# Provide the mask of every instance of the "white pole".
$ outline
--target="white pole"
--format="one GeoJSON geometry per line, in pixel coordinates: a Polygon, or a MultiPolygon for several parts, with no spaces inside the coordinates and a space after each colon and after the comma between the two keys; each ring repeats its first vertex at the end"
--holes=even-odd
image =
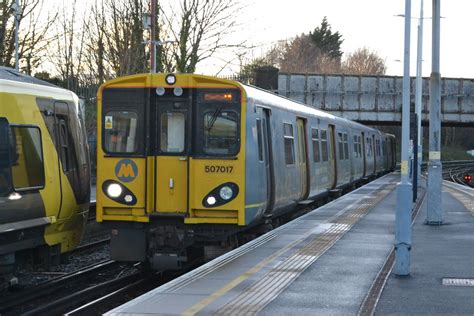
{"type": "Polygon", "coordinates": [[[396,275],[405,276],[410,275],[411,227],[412,197],[413,196],[412,185],[409,180],[408,168],[409,150],[410,101],[410,74],[409,70],[410,60],[410,35],[411,13],[411,0],[405,0],[405,25],[404,58],[404,73],[402,85],[403,90],[402,101],[402,132],[401,155],[401,181],[397,187],[396,225],[395,234],[395,265],[393,270],[396,275]]]}
{"type": "Polygon", "coordinates": [[[19,0],[15,0],[13,11],[15,23],[15,68],[18,72],[19,70],[19,21],[21,14],[21,12],[19,0]]]}
{"type": "Polygon", "coordinates": [[[441,225],[443,222],[442,199],[442,174],[441,151],[441,85],[440,62],[440,0],[433,0],[432,37],[432,70],[430,78],[430,107],[429,144],[428,182],[427,187],[427,210],[426,223],[429,225],[441,225]]]}
{"type": "Polygon", "coordinates": [[[417,173],[417,183],[419,187],[420,181],[422,158],[422,132],[421,128],[422,112],[422,62],[423,22],[423,0],[421,0],[420,15],[418,28],[417,51],[417,62],[416,85],[416,89],[415,102],[417,118],[417,137],[418,149],[417,166],[418,164],[417,173]]]}

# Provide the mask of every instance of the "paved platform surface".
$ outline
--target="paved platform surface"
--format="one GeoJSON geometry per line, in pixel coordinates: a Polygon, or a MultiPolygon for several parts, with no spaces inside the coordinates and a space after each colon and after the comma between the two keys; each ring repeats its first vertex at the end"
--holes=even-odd
{"type": "MultiPolygon", "coordinates": [[[[357,315],[393,248],[395,217],[396,185],[400,178],[396,173],[381,178],[347,195],[269,233],[209,263],[111,311],[107,315],[295,315],[357,315]]],[[[474,286],[454,286],[442,285],[442,278],[474,278],[474,229],[473,190],[464,192],[450,186],[443,191],[443,207],[446,225],[435,227],[424,225],[426,203],[422,207],[413,229],[412,274],[409,278],[398,278],[390,276],[375,309],[376,315],[428,315],[439,314],[474,315],[474,286]]]]}
{"type": "Polygon", "coordinates": [[[442,201],[442,209],[444,216],[444,225],[438,226],[428,226],[423,223],[426,217],[426,200],[422,206],[421,211],[413,225],[411,275],[406,278],[401,278],[391,275],[383,291],[376,309],[376,315],[474,315],[474,189],[462,188],[466,193],[459,192],[459,186],[447,183],[443,186],[442,201]],[[461,281],[465,286],[453,285],[443,285],[443,278],[471,279],[461,281]]]}

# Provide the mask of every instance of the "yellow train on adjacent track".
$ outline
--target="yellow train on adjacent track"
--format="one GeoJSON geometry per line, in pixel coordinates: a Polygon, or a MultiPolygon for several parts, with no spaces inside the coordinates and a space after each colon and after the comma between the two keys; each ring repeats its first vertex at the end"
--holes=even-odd
{"type": "Polygon", "coordinates": [[[61,254],[76,248],[81,240],[88,213],[90,194],[90,169],[85,129],[79,109],[79,99],[74,93],[5,67],[0,67],[0,289],[16,282],[15,270],[25,264],[35,266],[39,264],[47,266],[53,263],[59,263],[61,254]]]}

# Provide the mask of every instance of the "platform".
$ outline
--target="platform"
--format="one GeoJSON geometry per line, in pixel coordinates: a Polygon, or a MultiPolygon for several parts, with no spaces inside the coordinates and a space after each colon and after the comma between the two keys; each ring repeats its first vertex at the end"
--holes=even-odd
{"type": "Polygon", "coordinates": [[[443,208],[447,225],[434,227],[424,225],[424,204],[414,226],[412,256],[412,274],[409,278],[383,277],[383,268],[393,250],[395,217],[396,185],[400,178],[400,174],[389,174],[266,234],[146,294],[110,311],[106,315],[236,315],[249,314],[272,315],[353,315],[366,313],[368,302],[373,302],[372,307],[376,314],[471,314],[474,310],[474,286],[462,286],[442,285],[442,277],[474,278],[474,212],[471,206],[474,192],[451,185],[443,188],[443,208]],[[383,292],[374,290],[378,285],[383,292]]]}

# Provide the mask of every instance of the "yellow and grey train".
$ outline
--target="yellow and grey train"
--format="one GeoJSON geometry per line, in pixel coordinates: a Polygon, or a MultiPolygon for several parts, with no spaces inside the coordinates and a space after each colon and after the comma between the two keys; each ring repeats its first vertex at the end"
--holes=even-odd
{"type": "Polygon", "coordinates": [[[104,83],[98,93],[98,129],[97,220],[112,228],[111,255],[113,259],[127,261],[147,261],[154,269],[170,269],[179,267],[203,246],[232,244],[232,239],[237,233],[277,219],[294,211],[295,206],[320,199],[370,177],[395,169],[395,140],[393,136],[239,82],[192,74],[140,74],[120,78],[104,83]]]}
{"type": "Polygon", "coordinates": [[[90,169],[85,129],[79,109],[79,99],[74,93],[5,67],[0,67],[0,280],[0,286],[7,286],[12,279],[16,268],[24,264],[47,264],[56,263],[62,254],[75,248],[80,242],[87,217],[90,199],[90,169]]]}

